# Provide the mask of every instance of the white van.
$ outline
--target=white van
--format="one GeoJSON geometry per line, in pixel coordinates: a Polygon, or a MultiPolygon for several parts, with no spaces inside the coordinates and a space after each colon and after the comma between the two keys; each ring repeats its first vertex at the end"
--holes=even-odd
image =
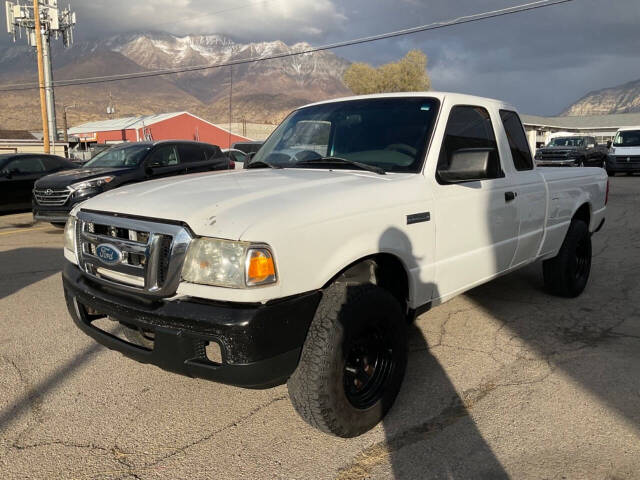
{"type": "Polygon", "coordinates": [[[625,127],[618,130],[612,144],[608,155],[606,168],[609,176],[615,176],[616,173],[623,172],[631,175],[636,172],[640,172],[640,126],[636,127],[625,127]]]}

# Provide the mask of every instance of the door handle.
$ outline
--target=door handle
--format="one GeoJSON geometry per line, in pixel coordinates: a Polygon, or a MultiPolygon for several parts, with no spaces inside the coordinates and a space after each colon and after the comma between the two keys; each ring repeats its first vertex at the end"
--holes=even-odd
{"type": "Polygon", "coordinates": [[[509,191],[507,192],[505,192],[505,200],[506,202],[510,202],[516,199],[518,193],[509,191]]]}

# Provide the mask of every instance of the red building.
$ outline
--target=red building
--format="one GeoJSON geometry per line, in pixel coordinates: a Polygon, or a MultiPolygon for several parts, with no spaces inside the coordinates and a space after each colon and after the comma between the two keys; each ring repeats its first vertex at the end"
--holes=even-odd
{"type": "Polygon", "coordinates": [[[112,143],[127,141],[139,141],[176,140],[176,139],[201,141],[217,145],[222,148],[228,148],[235,142],[246,141],[250,139],[231,133],[227,130],[200,118],[187,112],[174,112],[154,115],[135,117],[129,117],[84,123],[69,129],[68,133],[83,142],[112,143]]]}

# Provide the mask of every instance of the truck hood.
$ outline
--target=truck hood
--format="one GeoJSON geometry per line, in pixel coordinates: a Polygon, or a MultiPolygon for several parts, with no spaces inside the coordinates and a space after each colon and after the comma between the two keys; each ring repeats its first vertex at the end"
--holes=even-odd
{"type": "Polygon", "coordinates": [[[407,182],[422,176],[418,174],[394,174],[380,175],[373,173],[338,170],[294,169],[252,169],[195,174],[152,181],[124,186],[99,195],[82,204],[82,209],[185,222],[197,235],[258,241],[262,239],[242,237],[251,228],[252,232],[260,232],[259,225],[292,229],[310,222],[321,222],[326,219],[389,207],[412,201],[406,193],[418,190],[400,186],[407,182]]]}

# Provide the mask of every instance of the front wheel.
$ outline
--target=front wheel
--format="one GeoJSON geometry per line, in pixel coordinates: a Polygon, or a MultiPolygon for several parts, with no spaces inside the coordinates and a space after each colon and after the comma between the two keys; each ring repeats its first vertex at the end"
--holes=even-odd
{"type": "Polygon", "coordinates": [[[299,365],[287,383],[288,389],[293,406],[300,416],[310,425],[327,433],[342,437],[355,437],[373,428],[385,415],[395,400],[403,380],[407,361],[407,322],[399,303],[388,291],[374,285],[350,285],[336,282],[326,290],[316,312],[304,344],[299,365]]]}
{"type": "Polygon", "coordinates": [[[567,233],[560,250],[557,256],[543,262],[543,273],[545,285],[552,294],[565,297],[575,297],[581,294],[585,288],[590,274],[592,254],[591,236],[586,222],[574,218],[571,222],[567,233]]]}

